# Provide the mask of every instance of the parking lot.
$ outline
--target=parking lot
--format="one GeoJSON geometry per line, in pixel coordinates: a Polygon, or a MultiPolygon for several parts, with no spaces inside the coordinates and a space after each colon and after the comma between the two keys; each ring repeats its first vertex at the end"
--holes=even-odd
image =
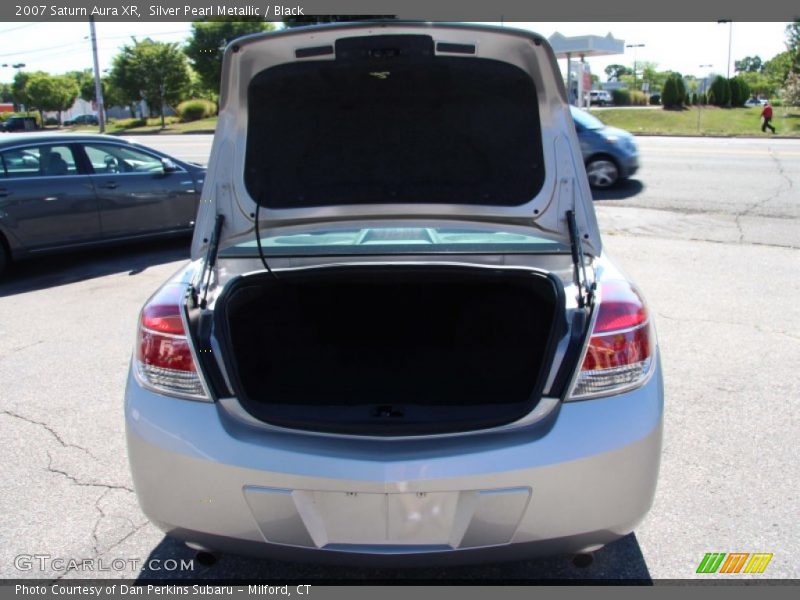
{"type": "MultiPolygon", "coordinates": [[[[665,373],[666,397],[665,443],[658,491],[652,511],[632,535],[597,552],[591,565],[578,568],[567,556],[474,567],[402,570],[358,569],[263,561],[224,555],[215,565],[168,572],[159,567],[167,558],[191,558],[193,553],[149,524],[138,508],[127,466],[122,407],[123,392],[139,308],[156,287],[188,260],[188,240],[151,243],[40,259],[12,266],[0,285],[0,425],[3,489],[0,499],[0,575],[4,577],[87,577],[86,571],[58,569],[46,560],[27,570],[19,555],[40,555],[68,559],[102,558],[107,567],[114,559],[151,561],[144,571],[109,568],[88,575],[108,577],[179,577],[295,579],[371,578],[478,579],[598,578],[679,579],[692,577],[706,552],[767,552],[775,554],[764,575],[743,577],[798,578],[800,543],[797,442],[800,431],[800,383],[794,365],[800,341],[800,140],[652,138],[639,138],[643,167],[633,180],[595,197],[606,248],[642,288],[656,321],[665,373]]],[[[139,141],[187,160],[206,161],[210,147],[210,135],[142,137],[139,141]]]]}

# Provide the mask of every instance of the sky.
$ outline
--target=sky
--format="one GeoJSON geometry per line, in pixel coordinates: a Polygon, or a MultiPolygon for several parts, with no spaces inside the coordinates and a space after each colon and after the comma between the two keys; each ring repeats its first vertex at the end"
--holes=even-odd
{"type": "MultiPolygon", "coordinates": [[[[728,55],[728,42],[731,25],[713,22],[667,23],[604,23],[590,22],[540,23],[506,23],[506,25],[533,30],[549,38],[555,31],[567,36],[610,34],[628,44],[646,44],[636,50],[636,61],[656,62],[658,70],[675,70],[687,75],[705,76],[710,73],[725,74],[728,55]],[[701,64],[711,64],[712,67],[699,68],[701,64]]],[[[92,67],[91,49],[88,23],[74,22],[40,22],[30,23],[0,22],[0,64],[10,65],[0,68],[0,82],[11,82],[15,71],[11,65],[23,62],[27,71],[41,70],[55,74],[92,67]]],[[[122,45],[130,42],[132,36],[170,42],[183,42],[191,31],[189,22],[97,22],[100,70],[110,68],[112,57],[122,45]]],[[[785,50],[784,23],[763,22],[755,23],[736,22],[732,24],[731,50],[731,73],[733,73],[733,61],[748,56],[758,55],[765,60],[785,50]]],[[[634,58],[633,49],[626,49],[625,54],[587,59],[593,73],[606,80],[604,69],[607,65],[617,63],[632,66],[634,58]]],[[[565,60],[560,65],[565,70],[565,60]]]]}

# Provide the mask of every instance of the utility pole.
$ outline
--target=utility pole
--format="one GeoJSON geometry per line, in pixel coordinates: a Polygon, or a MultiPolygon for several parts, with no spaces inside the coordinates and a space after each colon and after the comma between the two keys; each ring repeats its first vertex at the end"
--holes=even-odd
{"type": "Polygon", "coordinates": [[[100,74],[97,45],[94,18],[90,16],[89,20],[93,59],[94,75],[96,102],[98,113],[99,129],[100,133],[105,133],[105,114],[104,101],[102,91],[102,84],[100,74]]]}
{"type": "Polygon", "coordinates": [[[634,89],[636,89],[637,83],[637,70],[636,53],[636,49],[639,48],[645,47],[645,44],[641,43],[637,44],[626,44],[626,48],[633,48],[633,65],[634,85],[634,89]]]}
{"type": "MultiPolygon", "coordinates": [[[[726,23],[729,24],[729,33],[728,56],[726,68],[726,75],[727,79],[730,79],[731,47],[732,49],[732,20],[723,20],[725,19],[716,21],[718,24],[722,24],[726,23]]],[[[727,106],[730,107],[731,105],[731,99],[729,95],[727,106]]]]}
{"type": "MultiPolygon", "coordinates": [[[[701,111],[702,113],[703,102],[699,102],[698,105],[697,127],[697,131],[699,134],[700,129],[701,111]]],[[[704,76],[703,81],[701,96],[705,93],[707,76],[704,76]]],[[[698,67],[702,69],[706,68],[710,68],[713,66],[710,64],[702,64],[698,67]]]]}

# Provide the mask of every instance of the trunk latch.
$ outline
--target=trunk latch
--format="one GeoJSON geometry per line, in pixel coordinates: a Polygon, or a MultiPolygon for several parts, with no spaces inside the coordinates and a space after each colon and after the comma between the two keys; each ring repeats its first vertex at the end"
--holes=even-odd
{"type": "Polygon", "coordinates": [[[400,409],[396,409],[389,405],[385,405],[383,406],[379,406],[374,409],[372,413],[372,417],[383,418],[400,418],[404,417],[404,412],[400,409]]]}

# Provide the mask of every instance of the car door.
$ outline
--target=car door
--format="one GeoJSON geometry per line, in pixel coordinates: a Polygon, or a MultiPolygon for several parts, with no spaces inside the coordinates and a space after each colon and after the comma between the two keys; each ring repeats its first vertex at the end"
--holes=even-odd
{"type": "Polygon", "coordinates": [[[191,174],[182,168],[169,161],[167,167],[160,156],[125,144],[110,142],[83,142],[82,147],[92,170],[92,177],[99,202],[102,236],[109,238],[143,235],[192,228],[196,216],[198,192],[191,174]]]}
{"type": "Polygon", "coordinates": [[[100,239],[100,224],[97,199],[89,176],[76,159],[73,145],[62,143],[46,143],[15,147],[0,152],[3,176],[0,181],[0,218],[7,229],[16,236],[25,250],[34,250],[83,243],[100,239]]]}

